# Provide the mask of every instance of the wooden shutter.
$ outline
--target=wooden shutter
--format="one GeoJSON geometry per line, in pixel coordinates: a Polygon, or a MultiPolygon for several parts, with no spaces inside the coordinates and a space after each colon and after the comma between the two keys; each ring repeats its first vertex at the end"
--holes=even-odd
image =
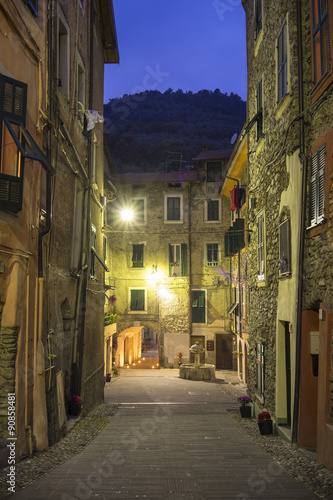
{"type": "Polygon", "coordinates": [[[131,300],[130,309],[132,310],[136,310],[140,311],[145,310],[145,290],[131,290],[131,300]]]}
{"type": "Polygon", "coordinates": [[[132,257],[133,267],[143,267],[143,255],[144,245],[142,244],[134,244],[133,247],[133,253],[132,257]]]}
{"type": "Polygon", "coordinates": [[[258,276],[262,279],[264,278],[265,270],[264,251],[265,253],[264,242],[264,215],[263,213],[258,216],[257,228],[258,234],[258,276]]]}
{"type": "Polygon", "coordinates": [[[280,226],[280,251],[279,253],[280,265],[279,269],[280,275],[285,275],[290,273],[291,269],[291,265],[290,242],[290,219],[286,219],[280,226]]]}
{"type": "Polygon", "coordinates": [[[4,117],[11,119],[17,120],[25,126],[26,118],[27,92],[27,85],[23,83],[0,74],[0,114],[1,122],[4,117]]]}
{"type": "Polygon", "coordinates": [[[329,26],[328,3],[327,1],[317,0],[312,0],[312,28],[313,50],[313,75],[314,83],[315,85],[330,68],[330,45],[329,26]]]}
{"type": "Polygon", "coordinates": [[[200,290],[198,291],[192,291],[192,322],[195,323],[205,323],[205,291],[200,290]]]}
{"type": "Polygon", "coordinates": [[[325,174],[326,152],[326,147],[324,144],[315,154],[311,159],[310,175],[309,198],[309,211],[310,227],[323,221],[324,217],[325,203],[325,174]]]}
{"type": "Polygon", "coordinates": [[[325,199],[325,163],[326,149],[325,144],[318,152],[318,221],[316,222],[320,222],[324,219],[325,199]]]}
{"type": "Polygon", "coordinates": [[[278,38],[278,48],[277,46],[278,52],[278,93],[277,100],[279,103],[287,91],[287,24],[285,20],[282,28],[278,38]]]}
{"type": "Polygon", "coordinates": [[[187,245],[185,244],[181,244],[181,274],[182,276],[186,276],[187,274],[187,245]]]}

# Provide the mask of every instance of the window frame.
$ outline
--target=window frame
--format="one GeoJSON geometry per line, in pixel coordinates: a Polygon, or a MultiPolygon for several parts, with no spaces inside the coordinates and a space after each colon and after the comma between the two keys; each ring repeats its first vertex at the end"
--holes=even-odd
{"type": "Polygon", "coordinates": [[[168,248],[169,275],[169,277],[182,277],[187,276],[187,243],[169,243],[168,248]],[[179,267],[179,274],[175,275],[171,271],[175,261],[171,261],[171,252],[173,257],[174,257],[177,252],[176,247],[179,247],[179,264],[176,265],[179,267]]]}
{"type": "Polygon", "coordinates": [[[263,78],[261,77],[256,89],[256,103],[257,111],[256,115],[257,129],[257,142],[258,142],[264,137],[263,128],[263,78]]]}
{"type": "Polygon", "coordinates": [[[206,166],[206,182],[209,183],[217,183],[222,181],[222,163],[219,159],[214,161],[207,161],[206,166]],[[212,173],[210,170],[211,168],[213,171],[212,173]]]}
{"type": "Polygon", "coordinates": [[[256,342],[256,349],[255,347],[256,355],[256,375],[255,388],[256,394],[258,398],[261,402],[264,402],[265,386],[265,347],[263,343],[256,342]]]}
{"type": "Polygon", "coordinates": [[[257,277],[259,283],[264,283],[266,279],[266,233],[265,214],[265,210],[261,210],[257,216],[257,266],[258,264],[257,277]],[[262,226],[260,229],[260,224],[262,226]]]}
{"type": "Polygon", "coordinates": [[[128,292],[128,312],[131,314],[143,314],[147,313],[147,287],[129,287],[128,292]],[[132,291],[143,291],[144,293],[144,308],[142,309],[131,309],[132,301],[132,291]]]}
{"type": "Polygon", "coordinates": [[[290,219],[288,218],[282,222],[279,226],[279,277],[285,277],[291,275],[291,249],[290,226],[290,219]],[[284,265],[284,260],[286,262],[284,265]]]}
{"type": "Polygon", "coordinates": [[[262,0],[254,0],[254,36],[256,41],[259,37],[259,35],[262,30],[263,26],[263,7],[262,0]]]}
{"type": "Polygon", "coordinates": [[[206,266],[209,267],[214,268],[218,266],[219,264],[219,259],[220,251],[219,244],[215,242],[211,243],[206,243],[206,248],[205,246],[206,254],[206,266]],[[208,246],[215,246],[218,248],[215,248],[209,249],[208,246]],[[213,253],[212,254],[212,258],[210,259],[209,258],[209,252],[213,253]],[[216,254],[217,259],[213,258],[216,254]]]}
{"type": "Polygon", "coordinates": [[[309,201],[309,228],[317,226],[325,222],[325,191],[326,181],[325,177],[326,173],[326,142],[311,156],[310,169],[309,201]],[[316,170],[313,174],[313,163],[316,162],[316,170]],[[322,204],[322,209],[320,215],[320,204],[322,204]],[[324,165],[320,167],[321,159],[324,165]],[[312,216],[313,210],[313,206],[314,204],[314,217],[312,216]],[[322,201],[321,198],[321,191],[322,193],[322,201]]]}
{"type": "Polygon", "coordinates": [[[332,70],[331,63],[330,29],[329,4],[327,0],[327,8],[324,14],[321,13],[321,0],[311,0],[311,30],[312,64],[312,76],[314,87],[324,78],[326,74],[332,70]],[[328,45],[327,64],[326,68],[323,68],[323,53],[325,53],[325,47],[323,47],[323,41],[322,34],[324,30],[323,26],[326,21],[327,23],[327,41],[328,45]],[[316,52],[316,38],[319,33],[319,45],[320,67],[320,73],[317,77],[316,52]],[[315,17],[314,4],[317,4],[318,21],[315,25],[315,17]]]}
{"type": "Polygon", "coordinates": [[[282,100],[288,93],[289,74],[288,67],[288,21],[285,17],[282,27],[278,36],[276,45],[277,53],[277,104],[279,104],[282,100]]]}
{"type": "Polygon", "coordinates": [[[25,4],[27,5],[34,16],[34,17],[38,18],[38,0],[24,0],[25,4]]]}
{"type": "Polygon", "coordinates": [[[136,269],[140,269],[144,268],[144,261],[145,249],[144,251],[145,246],[143,243],[140,243],[136,244],[132,244],[132,261],[131,259],[132,264],[131,267],[136,269]],[[141,256],[141,260],[137,261],[137,262],[134,260],[135,254],[139,247],[141,248],[141,256]],[[136,264],[142,264],[140,265],[134,265],[136,264]]]}
{"type": "Polygon", "coordinates": [[[216,223],[221,222],[221,200],[218,198],[211,198],[213,199],[205,200],[205,223],[216,223]],[[209,218],[210,212],[209,208],[209,204],[213,202],[217,202],[217,217],[218,218],[214,219],[209,218]]]}
{"type": "Polygon", "coordinates": [[[58,18],[57,35],[57,45],[58,43],[57,52],[57,71],[58,87],[63,93],[68,101],[70,96],[70,29],[63,13],[59,6],[58,18]],[[61,33],[61,25],[62,25],[64,33],[61,33]]]}
{"type": "MultiPolygon", "coordinates": [[[[191,300],[192,321],[192,323],[197,324],[207,324],[207,291],[204,289],[192,289],[191,300]],[[198,294],[198,305],[200,301],[200,297],[204,297],[204,303],[203,308],[201,305],[200,309],[204,309],[200,313],[204,315],[204,321],[194,321],[193,318],[194,314],[193,313],[194,305],[193,307],[194,298],[194,294],[196,294],[197,293],[201,295],[199,296],[198,294]]],[[[199,310],[199,305],[195,308],[199,310]]],[[[199,312],[198,310],[198,314],[199,316],[199,312]]]]}
{"type": "Polygon", "coordinates": [[[131,200],[131,204],[133,211],[134,215],[133,222],[137,225],[142,226],[147,225],[147,198],[145,197],[132,197],[131,200]],[[135,214],[136,213],[136,209],[135,205],[139,202],[143,202],[143,215],[142,220],[138,219],[135,214]]]}
{"type": "Polygon", "coordinates": [[[166,194],[164,197],[164,223],[169,224],[182,224],[183,222],[183,195],[181,194],[166,194]],[[169,209],[168,204],[168,200],[172,198],[178,198],[179,200],[179,219],[169,219],[168,216],[169,215],[168,210],[169,209]]]}

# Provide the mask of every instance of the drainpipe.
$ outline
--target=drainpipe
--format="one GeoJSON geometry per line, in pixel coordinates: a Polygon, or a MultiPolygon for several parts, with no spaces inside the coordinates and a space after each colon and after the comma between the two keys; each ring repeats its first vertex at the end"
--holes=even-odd
{"type": "Polygon", "coordinates": [[[189,282],[189,326],[190,330],[189,347],[191,346],[192,323],[192,273],[191,250],[192,245],[191,238],[191,181],[189,181],[188,194],[188,213],[189,235],[188,239],[189,245],[189,252],[188,250],[189,258],[188,266],[189,282]]]}
{"type": "Polygon", "coordinates": [[[300,151],[299,156],[302,163],[301,195],[300,212],[300,222],[299,239],[298,243],[299,247],[299,252],[297,276],[297,313],[296,336],[295,380],[294,403],[292,431],[292,446],[297,447],[298,430],[300,385],[301,357],[302,325],[303,279],[303,268],[304,250],[305,228],[306,200],[306,188],[307,166],[306,157],[304,153],[304,127],[303,112],[304,108],[303,97],[303,70],[302,39],[302,23],[301,0],[297,0],[296,4],[297,10],[297,30],[298,52],[298,82],[299,104],[299,115],[300,113],[299,129],[300,151]]]}

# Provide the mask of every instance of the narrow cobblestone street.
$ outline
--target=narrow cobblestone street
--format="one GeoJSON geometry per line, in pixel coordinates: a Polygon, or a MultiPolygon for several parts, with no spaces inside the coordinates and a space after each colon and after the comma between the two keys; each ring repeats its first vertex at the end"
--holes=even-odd
{"type": "MultiPolygon", "coordinates": [[[[236,396],[245,393],[245,387],[241,384],[234,385],[235,378],[232,372],[219,373],[216,382],[197,382],[179,379],[177,369],[145,370],[123,369],[118,377],[105,387],[105,403],[118,406],[117,411],[102,431],[82,451],[23,490],[13,496],[18,499],[48,499],[67,500],[95,498],[108,499],[116,498],[185,499],[203,500],[216,498],[241,500],[250,499],[300,498],[313,499],[320,498],[300,482],[289,476],[274,457],[262,450],[230,416],[228,410],[235,407],[236,396]]],[[[29,460],[33,469],[34,458],[29,460]]]]}

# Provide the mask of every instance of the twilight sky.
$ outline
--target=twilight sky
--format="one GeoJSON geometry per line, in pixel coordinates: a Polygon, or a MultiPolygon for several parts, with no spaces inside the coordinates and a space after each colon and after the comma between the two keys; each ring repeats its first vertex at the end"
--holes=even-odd
{"type": "Polygon", "coordinates": [[[163,92],[171,87],[175,91],[179,89],[196,92],[203,89],[214,90],[218,88],[223,92],[236,93],[246,100],[246,53],[245,30],[245,13],[240,0],[113,0],[120,59],[119,65],[111,64],[105,65],[105,83],[104,102],[106,103],[112,98],[152,89],[163,92]]]}

